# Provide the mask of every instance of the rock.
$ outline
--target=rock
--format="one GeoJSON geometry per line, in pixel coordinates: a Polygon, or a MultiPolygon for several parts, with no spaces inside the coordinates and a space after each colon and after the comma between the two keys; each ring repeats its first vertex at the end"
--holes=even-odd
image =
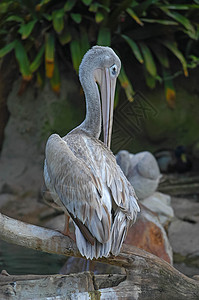
{"type": "Polygon", "coordinates": [[[174,208],[175,216],[180,219],[183,220],[195,223],[198,222],[199,222],[199,203],[190,199],[174,197],[172,197],[172,207],[174,208]]]}
{"type": "Polygon", "coordinates": [[[168,237],[174,252],[184,256],[194,257],[199,256],[199,223],[194,224],[180,220],[174,220],[170,225],[168,229],[168,237]]]}
{"type": "Polygon", "coordinates": [[[144,205],[140,204],[141,208],[141,212],[138,216],[136,223],[129,229],[128,234],[125,241],[126,244],[129,244],[145,250],[163,259],[172,264],[173,260],[172,249],[170,244],[166,233],[163,227],[160,223],[158,217],[147,208],[144,205]]]}
{"type": "Polygon", "coordinates": [[[150,152],[146,151],[135,154],[135,155],[125,150],[120,150],[116,156],[117,163],[119,164],[125,175],[134,188],[137,196],[140,200],[144,199],[152,195],[156,190],[158,186],[161,176],[157,162],[154,156],[150,152]]]}
{"type": "Polygon", "coordinates": [[[47,139],[52,132],[56,132],[62,135],[66,134],[72,127],[78,125],[81,121],[84,102],[81,102],[77,82],[65,73],[62,79],[62,85],[59,98],[52,90],[48,82],[43,89],[36,89],[33,84],[28,85],[20,97],[18,93],[21,83],[21,79],[16,80],[12,87],[7,100],[7,104],[9,112],[9,119],[4,132],[4,140],[0,160],[0,192],[3,196],[3,203],[10,202],[10,205],[3,205],[3,212],[8,215],[38,224],[39,220],[39,215],[45,207],[41,205],[39,195],[44,184],[43,175],[43,171],[45,144],[47,139]],[[10,201],[11,195],[15,195],[17,199],[10,201]],[[77,102],[79,105],[77,109],[77,102]]]}
{"type": "Polygon", "coordinates": [[[143,204],[149,209],[157,214],[159,218],[160,222],[163,226],[167,224],[171,221],[174,216],[174,212],[172,207],[171,206],[171,198],[170,196],[159,192],[155,192],[153,195],[141,201],[142,205],[143,204]]]}

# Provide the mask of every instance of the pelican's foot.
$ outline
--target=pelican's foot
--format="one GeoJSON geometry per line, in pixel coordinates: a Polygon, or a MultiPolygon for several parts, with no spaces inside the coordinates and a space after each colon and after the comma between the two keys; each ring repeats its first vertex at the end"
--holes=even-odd
{"type": "Polygon", "coordinates": [[[75,235],[76,234],[72,233],[68,230],[67,231],[63,230],[64,231],[59,230],[57,231],[64,235],[69,237],[70,238],[75,242],[76,242],[75,235]]]}

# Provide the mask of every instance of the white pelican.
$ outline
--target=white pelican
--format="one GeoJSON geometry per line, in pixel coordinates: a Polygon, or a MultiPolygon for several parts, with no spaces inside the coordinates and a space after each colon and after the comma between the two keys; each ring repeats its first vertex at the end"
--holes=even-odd
{"type": "MultiPolygon", "coordinates": [[[[75,228],[75,233],[77,246],[81,254],[89,259],[98,258],[103,256],[107,257],[111,253],[114,255],[118,255],[130,224],[135,221],[139,209],[133,187],[127,180],[119,166],[117,165],[116,160],[109,148],[111,139],[113,109],[115,88],[116,80],[120,70],[121,63],[118,57],[110,47],[93,46],[84,56],[79,69],[79,78],[85,94],[86,100],[86,118],[81,124],[62,138],[56,134],[52,134],[49,138],[46,145],[46,156],[44,168],[44,175],[47,188],[49,189],[56,204],[62,208],[64,212],[72,218],[75,228]],[[102,110],[103,118],[104,140],[105,144],[99,140],[101,129],[101,109],[100,96],[97,84],[99,84],[101,92],[102,110]]],[[[66,228],[66,235],[68,232],[68,227],[66,228]]]]}

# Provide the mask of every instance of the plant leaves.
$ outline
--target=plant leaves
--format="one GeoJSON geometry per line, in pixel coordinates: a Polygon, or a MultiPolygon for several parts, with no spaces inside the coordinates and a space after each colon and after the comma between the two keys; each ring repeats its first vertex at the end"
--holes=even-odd
{"type": "Polygon", "coordinates": [[[126,11],[135,21],[137,23],[142,26],[145,25],[143,23],[133,10],[131,8],[127,8],[126,11]]]}
{"type": "Polygon", "coordinates": [[[78,40],[72,40],[70,44],[70,49],[73,65],[74,68],[77,73],[78,73],[79,67],[81,60],[81,51],[80,44],[78,40]]]}
{"type": "Polygon", "coordinates": [[[74,21],[78,24],[80,24],[82,20],[82,15],[77,13],[71,13],[70,15],[73,20],[74,21]]]}
{"type": "Polygon", "coordinates": [[[30,81],[32,77],[32,74],[30,70],[30,65],[27,54],[24,47],[20,41],[18,39],[15,43],[15,55],[19,65],[19,68],[24,80],[26,81],[30,81]]]}
{"type": "Polygon", "coordinates": [[[160,5],[160,8],[166,8],[170,10],[189,10],[190,8],[195,9],[199,9],[199,5],[197,4],[167,4],[165,5],[160,5]]]}
{"type": "Polygon", "coordinates": [[[61,10],[57,10],[53,11],[52,16],[53,22],[53,26],[55,30],[57,33],[61,33],[62,29],[63,31],[64,25],[64,9],[59,9],[61,10]]]}
{"type": "Polygon", "coordinates": [[[89,5],[91,4],[92,0],[82,0],[83,3],[88,6],[89,5]]]}
{"type": "Polygon", "coordinates": [[[26,39],[31,33],[37,21],[38,20],[34,20],[27,23],[28,24],[23,24],[21,25],[19,30],[17,31],[22,35],[22,39],[26,39]]]}
{"type": "Polygon", "coordinates": [[[44,53],[45,48],[44,45],[43,45],[36,56],[34,60],[30,65],[30,70],[32,73],[36,71],[38,69],[42,62],[42,58],[44,53]]]}
{"type": "Polygon", "coordinates": [[[44,80],[40,72],[38,71],[37,70],[36,77],[36,82],[37,86],[41,88],[43,85],[44,87],[44,80]]]}
{"type": "Polygon", "coordinates": [[[46,14],[48,13],[43,13],[43,17],[50,22],[52,21],[52,15],[46,14]]]}
{"type": "Polygon", "coordinates": [[[178,25],[178,23],[174,21],[168,20],[155,19],[141,18],[142,21],[148,23],[152,23],[166,25],[170,25],[168,26],[175,25],[173,26],[178,25]]]}
{"type": "Polygon", "coordinates": [[[144,62],[143,57],[140,51],[138,46],[132,39],[125,35],[121,35],[122,37],[128,44],[131,48],[137,60],[141,63],[143,63],[144,62]]]}
{"type": "Polygon", "coordinates": [[[150,46],[154,54],[158,60],[161,65],[165,68],[169,68],[170,64],[169,65],[169,60],[167,55],[166,50],[162,45],[155,43],[150,46]]]}
{"type": "Polygon", "coordinates": [[[101,27],[98,34],[97,44],[101,46],[110,46],[111,44],[111,34],[109,28],[103,27],[101,27]]]}
{"type": "Polygon", "coordinates": [[[12,21],[22,23],[24,23],[24,19],[16,15],[13,15],[9,16],[6,20],[6,22],[12,21]]]}
{"type": "Polygon", "coordinates": [[[64,45],[70,42],[72,38],[71,34],[70,33],[67,29],[64,28],[64,29],[58,37],[61,44],[64,45]]]}
{"type": "Polygon", "coordinates": [[[90,5],[89,10],[91,12],[95,12],[96,13],[98,9],[99,6],[98,3],[94,2],[94,3],[90,5]]]}
{"type": "Polygon", "coordinates": [[[147,86],[152,89],[154,89],[156,85],[156,79],[152,76],[151,75],[145,68],[144,70],[144,74],[147,86]]]}
{"type": "Polygon", "coordinates": [[[140,47],[141,48],[144,59],[144,64],[147,70],[151,75],[151,76],[155,77],[157,76],[157,72],[156,65],[153,58],[152,54],[150,50],[146,44],[142,42],[143,43],[139,43],[140,47]]]}
{"type": "Polygon", "coordinates": [[[127,76],[123,67],[122,65],[118,78],[123,89],[124,89],[128,100],[131,102],[135,99],[133,98],[135,93],[134,94],[133,88],[127,76]]]}
{"type": "Polygon", "coordinates": [[[162,9],[167,15],[183,25],[186,28],[187,32],[187,33],[191,38],[196,39],[196,32],[194,27],[191,23],[186,17],[181,14],[177,12],[172,12],[165,8],[162,8],[162,9]]]}
{"type": "Polygon", "coordinates": [[[7,54],[14,49],[16,41],[14,41],[10,43],[4,46],[4,47],[0,49],[0,58],[1,58],[7,54]]]}
{"type": "Polygon", "coordinates": [[[69,0],[65,3],[64,7],[64,11],[66,12],[71,11],[75,4],[76,4],[76,0],[69,0]]]}
{"type": "Polygon", "coordinates": [[[184,71],[184,75],[187,77],[188,75],[187,64],[186,60],[183,55],[177,47],[177,44],[174,42],[167,40],[160,40],[160,44],[161,43],[167,48],[178,58],[182,65],[184,71]]]}
{"type": "Polygon", "coordinates": [[[46,73],[46,77],[51,78],[52,78],[54,69],[54,61],[55,43],[54,36],[52,34],[48,33],[47,35],[46,33],[45,48],[45,63],[46,73]]]}
{"type": "Polygon", "coordinates": [[[164,82],[165,94],[168,105],[170,108],[174,109],[175,107],[176,94],[172,79],[171,75],[168,69],[163,68],[162,70],[164,82]]]}
{"type": "Polygon", "coordinates": [[[90,46],[88,34],[86,31],[84,31],[81,33],[80,42],[81,58],[82,60],[83,55],[89,50],[90,46]]]}
{"type": "Polygon", "coordinates": [[[60,90],[61,83],[60,80],[60,75],[58,65],[56,62],[55,65],[53,75],[51,79],[50,78],[50,83],[53,91],[58,94],[59,94],[60,90]]]}
{"type": "Polygon", "coordinates": [[[95,20],[97,24],[103,21],[104,17],[104,15],[101,11],[97,11],[95,16],[95,20]]]}

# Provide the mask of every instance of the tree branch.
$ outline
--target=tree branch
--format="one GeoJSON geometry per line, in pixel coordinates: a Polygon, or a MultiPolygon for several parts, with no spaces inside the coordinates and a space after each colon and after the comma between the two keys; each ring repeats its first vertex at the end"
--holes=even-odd
{"type": "MultiPolygon", "coordinates": [[[[199,282],[189,278],[179,272],[165,261],[149,253],[135,247],[124,244],[121,252],[117,257],[111,256],[97,260],[101,262],[125,268],[127,276],[125,281],[121,282],[114,290],[121,296],[122,291],[124,294],[124,286],[126,292],[136,292],[140,299],[191,299],[199,299],[199,282]]],[[[67,237],[56,231],[25,223],[8,217],[4,215],[0,214],[0,238],[8,242],[20,245],[26,247],[50,253],[54,253],[68,256],[81,257],[74,241],[67,237]]],[[[106,289],[102,289],[104,294],[106,289]]]]}

